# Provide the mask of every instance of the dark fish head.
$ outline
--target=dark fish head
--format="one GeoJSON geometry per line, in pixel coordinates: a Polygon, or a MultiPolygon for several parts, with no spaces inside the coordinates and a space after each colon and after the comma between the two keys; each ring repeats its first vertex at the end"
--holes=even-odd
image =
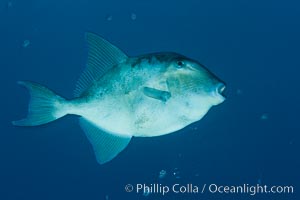
{"type": "Polygon", "coordinates": [[[166,74],[168,87],[172,95],[172,96],[177,95],[180,97],[187,98],[191,97],[191,98],[200,102],[204,102],[211,105],[216,105],[224,101],[225,97],[223,93],[225,89],[225,83],[222,81],[212,73],[204,66],[198,62],[183,56],[175,54],[169,61],[167,65],[166,74]]]}

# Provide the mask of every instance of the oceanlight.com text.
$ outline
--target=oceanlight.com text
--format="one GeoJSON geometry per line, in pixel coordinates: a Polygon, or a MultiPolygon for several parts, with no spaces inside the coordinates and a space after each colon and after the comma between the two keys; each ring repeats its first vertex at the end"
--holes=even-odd
{"type": "Polygon", "coordinates": [[[225,194],[223,195],[232,194],[245,194],[253,196],[259,194],[294,194],[294,187],[290,185],[284,185],[286,186],[279,185],[275,185],[271,186],[258,184],[254,185],[247,184],[233,185],[204,184],[200,185],[192,184],[193,183],[182,184],[176,183],[172,185],[168,185],[157,183],[147,184],[144,183],[140,184],[128,184],[124,187],[126,192],[133,192],[139,194],[145,194],[150,195],[148,194],[166,195],[170,193],[179,194],[185,194],[189,195],[194,194],[225,194]]]}
{"type": "Polygon", "coordinates": [[[270,186],[257,184],[255,185],[244,184],[236,186],[229,186],[213,184],[209,184],[211,185],[208,185],[208,190],[210,193],[231,194],[248,194],[254,196],[252,195],[261,194],[291,194],[295,191],[293,186],[270,186]]]}

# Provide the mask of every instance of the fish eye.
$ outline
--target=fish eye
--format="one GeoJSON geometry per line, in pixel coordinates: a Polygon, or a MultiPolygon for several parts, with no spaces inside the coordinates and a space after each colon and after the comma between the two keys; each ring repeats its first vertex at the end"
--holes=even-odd
{"type": "Polygon", "coordinates": [[[177,66],[178,68],[182,68],[184,65],[183,61],[177,61],[177,66]]]}

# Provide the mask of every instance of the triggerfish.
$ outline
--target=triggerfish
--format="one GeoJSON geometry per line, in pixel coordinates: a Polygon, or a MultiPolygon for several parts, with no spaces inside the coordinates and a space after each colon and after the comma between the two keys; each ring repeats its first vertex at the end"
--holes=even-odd
{"type": "Polygon", "coordinates": [[[222,103],[225,99],[223,92],[225,88],[225,84],[204,66],[198,62],[179,54],[170,52],[154,53],[134,57],[130,57],[111,43],[93,33],[86,33],[86,38],[88,49],[88,55],[86,68],[79,79],[75,89],[74,98],[68,100],[39,84],[27,81],[17,82],[28,89],[31,95],[27,118],[17,121],[13,121],[13,125],[20,126],[35,126],[45,124],[70,114],[79,116],[80,125],[93,147],[97,161],[101,164],[108,162],[118,155],[128,144],[132,137],[146,137],[159,136],[175,132],[201,119],[212,106],[222,103]]]}

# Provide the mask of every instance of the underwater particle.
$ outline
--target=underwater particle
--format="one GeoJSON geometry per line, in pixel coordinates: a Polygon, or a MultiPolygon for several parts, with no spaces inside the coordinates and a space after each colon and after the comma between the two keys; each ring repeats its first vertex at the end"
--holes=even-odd
{"type": "Polygon", "coordinates": [[[262,183],[262,173],[259,173],[258,180],[257,178],[257,182],[260,186],[262,183]]]}
{"type": "Polygon", "coordinates": [[[243,93],[241,89],[237,89],[236,92],[237,95],[241,95],[243,93]]]}
{"type": "Polygon", "coordinates": [[[106,16],[106,20],[108,21],[112,21],[113,17],[112,19],[112,15],[108,14],[106,16]]]}
{"type": "Polygon", "coordinates": [[[260,119],[263,120],[267,120],[269,117],[270,116],[266,113],[265,113],[261,115],[260,119]]]}
{"type": "Polygon", "coordinates": [[[23,48],[27,48],[30,44],[30,41],[28,40],[24,40],[22,46],[23,48]]]}
{"type": "Polygon", "coordinates": [[[11,8],[13,5],[12,1],[8,1],[7,4],[7,8],[11,8]]]}
{"type": "Polygon", "coordinates": [[[159,178],[162,179],[167,175],[167,174],[166,170],[161,170],[159,173],[159,178]]]}
{"type": "Polygon", "coordinates": [[[173,175],[176,179],[180,179],[181,178],[179,169],[178,168],[174,168],[173,175]]]}
{"type": "Polygon", "coordinates": [[[35,32],[39,32],[39,28],[38,27],[34,27],[33,30],[35,32]]]}
{"type": "Polygon", "coordinates": [[[137,17],[135,13],[131,13],[131,18],[133,21],[136,20],[136,16],[137,17]]]}
{"type": "Polygon", "coordinates": [[[259,178],[257,182],[258,184],[262,184],[262,180],[259,178]]]}
{"type": "Polygon", "coordinates": [[[30,45],[30,41],[28,40],[24,40],[22,46],[24,47],[22,48],[26,48],[30,45]]]}
{"type": "Polygon", "coordinates": [[[109,196],[107,194],[105,197],[105,200],[109,200],[109,196]]]}
{"type": "Polygon", "coordinates": [[[151,193],[149,188],[145,188],[144,193],[143,191],[143,196],[147,197],[147,195],[148,197],[151,193]]]}

